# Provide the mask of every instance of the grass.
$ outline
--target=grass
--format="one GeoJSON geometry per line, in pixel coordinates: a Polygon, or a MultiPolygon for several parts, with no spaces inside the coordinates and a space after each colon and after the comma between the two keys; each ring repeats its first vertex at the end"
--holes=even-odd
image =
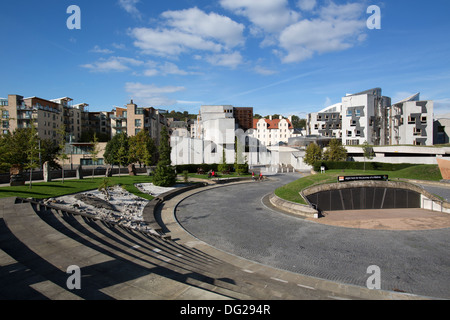
{"type": "Polygon", "coordinates": [[[302,190],[313,185],[331,183],[337,183],[337,176],[347,175],[345,176],[360,175],[381,175],[385,174],[388,175],[390,180],[401,179],[423,180],[428,181],[438,181],[442,179],[440,171],[437,165],[418,165],[411,167],[396,171],[345,170],[344,172],[341,170],[330,170],[323,174],[312,175],[302,178],[275,190],[276,195],[281,198],[295,203],[306,204],[306,203],[299,193],[302,190]]]}
{"type": "MultiPolygon", "coordinates": [[[[64,184],[62,181],[42,182],[32,184],[32,189],[30,189],[28,184],[24,186],[4,187],[0,187],[0,198],[10,197],[14,197],[43,199],[57,197],[92,190],[96,190],[102,182],[104,178],[86,178],[81,180],[69,179],[65,179],[64,184]]],[[[152,177],[146,176],[132,176],[124,175],[122,176],[114,176],[109,179],[109,185],[121,185],[126,190],[138,196],[150,200],[154,198],[150,195],[141,192],[133,185],[137,183],[152,183],[152,177]]]]}

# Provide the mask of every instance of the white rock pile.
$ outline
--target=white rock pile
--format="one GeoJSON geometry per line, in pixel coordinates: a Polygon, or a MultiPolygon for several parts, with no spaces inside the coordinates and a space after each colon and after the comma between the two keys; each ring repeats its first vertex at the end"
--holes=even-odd
{"type": "MultiPolygon", "coordinates": [[[[82,213],[86,213],[104,221],[116,223],[137,230],[156,234],[156,232],[143,221],[143,210],[149,201],[134,195],[119,186],[115,186],[108,188],[109,198],[102,192],[96,190],[85,192],[75,195],[69,195],[56,198],[48,199],[44,202],[65,210],[71,210],[82,213]],[[101,205],[102,202],[106,202],[110,205],[101,205]],[[80,199],[86,199],[86,201],[78,200],[80,199]],[[94,201],[98,199],[103,201],[94,201]],[[91,204],[94,202],[95,206],[91,204]]],[[[155,186],[149,182],[145,184],[137,184],[136,186],[141,192],[156,196],[176,188],[164,188],[155,186]]]]}

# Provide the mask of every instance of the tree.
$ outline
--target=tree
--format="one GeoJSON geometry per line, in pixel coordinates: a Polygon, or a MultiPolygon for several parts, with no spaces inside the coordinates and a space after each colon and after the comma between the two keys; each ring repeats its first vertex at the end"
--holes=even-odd
{"type": "Polygon", "coordinates": [[[366,140],[363,144],[363,148],[364,164],[364,172],[366,169],[366,159],[370,160],[373,159],[374,155],[374,152],[372,147],[370,146],[369,145],[367,141],[366,140]]]}
{"type": "Polygon", "coordinates": [[[62,163],[62,183],[64,183],[64,175],[65,177],[64,170],[65,160],[69,159],[68,155],[66,151],[66,136],[65,125],[63,124],[58,131],[59,139],[59,152],[57,157],[62,163]]]}
{"type": "Polygon", "coordinates": [[[301,118],[293,114],[292,119],[292,124],[295,129],[305,129],[306,127],[306,119],[299,119],[301,118]]]}
{"type": "Polygon", "coordinates": [[[320,147],[315,143],[311,143],[306,149],[306,152],[304,158],[304,163],[308,165],[313,166],[315,162],[322,160],[322,151],[320,147]]]}
{"type": "Polygon", "coordinates": [[[244,154],[245,144],[245,139],[242,137],[236,137],[235,140],[235,163],[234,161],[235,172],[239,175],[244,174],[248,172],[248,165],[247,160],[244,154]]]}
{"type": "Polygon", "coordinates": [[[227,171],[228,171],[229,168],[227,164],[226,159],[225,147],[223,148],[222,157],[222,161],[218,166],[218,171],[223,173],[227,171]]]}
{"type": "Polygon", "coordinates": [[[129,158],[130,160],[129,153],[129,139],[127,135],[122,133],[119,137],[119,147],[116,156],[117,161],[119,165],[119,176],[121,175],[120,167],[128,165],[130,163],[129,158]]]}
{"type": "Polygon", "coordinates": [[[345,161],[347,158],[347,151],[343,145],[342,145],[341,141],[337,139],[334,139],[330,141],[329,145],[323,155],[324,160],[329,161],[337,162],[338,161],[345,161]]]}
{"type": "Polygon", "coordinates": [[[114,136],[107,144],[105,148],[104,156],[105,162],[111,165],[119,165],[119,176],[120,174],[120,165],[124,165],[129,163],[129,139],[126,133],[119,133],[114,136]]]}
{"type": "Polygon", "coordinates": [[[30,169],[30,181],[29,188],[32,189],[32,174],[34,169],[39,167],[39,158],[40,148],[39,139],[37,134],[37,130],[33,118],[31,121],[31,129],[27,131],[28,133],[28,142],[25,148],[26,160],[27,160],[24,166],[24,169],[30,169]]]}
{"type": "Polygon", "coordinates": [[[98,159],[98,155],[100,151],[98,146],[99,144],[98,139],[96,134],[94,134],[93,141],[91,142],[92,144],[93,145],[91,151],[90,149],[90,153],[92,160],[93,164],[92,175],[92,179],[94,178],[95,166],[93,166],[97,163],[98,159]]]}
{"type": "Polygon", "coordinates": [[[171,154],[171,150],[168,132],[166,127],[164,125],[161,131],[159,151],[159,159],[156,170],[155,169],[153,180],[153,184],[157,186],[168,187],[173,186],[176,181],[176,175],[175,168],[171,164],[171,160],[170,158],[171,154]]]}
{"type": "Polygon", "coordinates": [[[41,139],[41,162],[43,163],[48,162],[49,166],[54,169],[57,170],[61,169],[61,165],[56,161],[58,157],[59,151],[59,146],[54,143],[52,139],[41,139]]]}
{"type": "Polygon", "coordinates": [[[129,145],[130,161],[132,163],[138,162],[141,166],[143,163],[146,167],[152,165],[155,157],[156,148],[154,140],[150,137],[148,131],[144,130],[139,132],[136,136],[130,137],[129,141],[129,145]]]}

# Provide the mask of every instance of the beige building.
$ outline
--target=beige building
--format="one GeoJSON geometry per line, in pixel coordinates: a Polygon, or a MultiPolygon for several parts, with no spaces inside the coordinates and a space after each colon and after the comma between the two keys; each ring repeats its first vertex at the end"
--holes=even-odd
{"type": "Polygon", "coordinates": [[[81,136],[83,125],[83,120],[85,117],[87,104],[72,105],[72,99],[67,97],[52,100],[48,100],[37,97],[33,97],[25,98],[19,95],[9,95],[7,99],[1,99],[2,125],[2,133],[13,132],[17,129],[22,128],[31,128],[33,122],[38,132],[38,136],[42,139],[48,139],[53,140],[56,144],[60,141],[59,133],[63,125],[65,125],[66,137],[69,141],[78,141],[81,136]]]}
{"type": "Polygon", "coordinates": [[[157,110],[151,107],[147,108],[139,107],[131,101],[125,108],[116,108],[113,115],[111,115],[111,136],[125,132],[129,136],[134,136],[142,130],[147,130],[151,137],[155,139],[156,143],[159,143],[160,133],[163,126],[168,127],[166,118],[157,110]]]}

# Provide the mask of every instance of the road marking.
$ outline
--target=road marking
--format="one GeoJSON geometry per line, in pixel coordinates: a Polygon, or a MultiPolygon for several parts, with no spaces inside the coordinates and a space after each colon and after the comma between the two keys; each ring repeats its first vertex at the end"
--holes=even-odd
{"type": "Polygon", "coordinates": [[[297,285],[297,286],[308,289],[312,290],[316,290],[317,289],[309,286],[298,284],[297,285]]]}
{"type": "Polygon", "coordinates": [[[242,269],[244,272],[253,274],[254,272],[250,270],[246,269],[242,269]]]}
{"type": "Polygon", "coordinates": [[[276,278],[272,277],[270,278],[273,280],[278,281],[284,283],[288,283],[288,281],[276,278]]]}

